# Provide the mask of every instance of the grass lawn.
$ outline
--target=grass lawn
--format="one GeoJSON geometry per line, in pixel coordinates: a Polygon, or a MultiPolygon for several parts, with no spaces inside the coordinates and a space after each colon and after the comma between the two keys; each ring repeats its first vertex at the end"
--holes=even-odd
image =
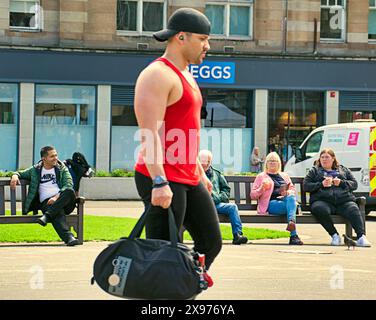
{"type": "MultiPolygon", "coordinates": [[[[84,241],[112,241],[117,240],[121,237],[128,236],[131,230],[134,226],[137,220],[136,218],[99,216],[84,215],[84,241]]],[[[50,222],[45,228],[37,224],[28,224],[0,225],[0,242],[11,242],[15,243],[28,242],[50,242],[61,241],[54,230],[50,222]]],[[[251,228],[243,227],[243,233],[249,240],[264,239],[286,238],[289,237],[289,232],[258,228],[251,228]]],[[[228,224],[221,224],[222,236],[224,240],[232,240],[231,226],[228,224]]],[[[188,232],[184,232],[184,240],[192,240],[188,232]]]]}

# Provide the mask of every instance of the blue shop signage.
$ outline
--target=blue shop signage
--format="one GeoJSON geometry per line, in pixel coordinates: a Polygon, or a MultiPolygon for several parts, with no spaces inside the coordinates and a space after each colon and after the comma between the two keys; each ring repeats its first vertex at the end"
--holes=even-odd
{"type": "Polygon", "coordinates": [[[199,65],[190,65],[189,68],[190,71],[196,80],[200,83],[227,84],[233,84],[235,81],[235,62],[224,62],[206,61],[199,65]]]}

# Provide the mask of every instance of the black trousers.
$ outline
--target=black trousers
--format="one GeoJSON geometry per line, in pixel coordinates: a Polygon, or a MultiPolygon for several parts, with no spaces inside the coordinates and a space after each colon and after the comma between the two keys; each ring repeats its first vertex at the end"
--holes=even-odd
{"type": "MultiPolygon", "coordinates": [[[[193,186],[170,182],[170,186],[173,193],[173,197],[171,207],[173,211],[178,231],[183,225],[191,236],[194,242],[194,250],[206,255],[206,267],[208,269],[220,251],[222,246],[222,238],[220,230],[218,217],[214,203],[209,193],[202,183],[197,186],[193,186]]],[[[146,238],[169,240],[168,219],[167,209],[157,206],[151,206],[152,179],[137,172],[135,174],[135,180],[138,192],[146,208],[150,206],[146,221],[146,238]]]]}
{"type": "Polygon", "coordinates": [[[336,233],[338,233],[335,227],[331,218],[331,214],[336,214],[340,215],[349,220],[351,224],[357,235],[357,238],[360,238],[364,233],[364,227],[363,220],[359,208],[355,202],[351,201],[346,202],[338,205],[334,205],[328,202],[324,201],[316,201],[311,204],[311,213],[317,218],[320,223],[328,233],[332,236],[336,233]]]}
{"type": "Polygon", "coordinates": [[[65,215],[69,214],[74,210],[76,197],[73,190],[67,189],[61,193],[58,199],[51,205],[47,204],[49,198],[44,200],[40,205],[39,208],[43,213],[47,215],[59,237],[65,242],[67,242],[70,236],[74,235],[71,233],[67,224],[65,215]]]}

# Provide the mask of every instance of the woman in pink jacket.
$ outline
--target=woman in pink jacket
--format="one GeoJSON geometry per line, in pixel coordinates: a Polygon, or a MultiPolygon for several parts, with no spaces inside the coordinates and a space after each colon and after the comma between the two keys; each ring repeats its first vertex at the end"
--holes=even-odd
{"type": "Polygon", "coordinates": [[[296,190],[288,174],[281,172],[281,161],[279,155],[275,152],[270,152],[265,159],[265,165],[264,172],[258,174],[252,186],[251,194],[251,198],[258,201],[258,206],[257,210],[259,214],[287,215],[288,225],[286,230],[290,231],[290,236],[289,245],[302,245],[303,243],[298,236],[296,230],[296,211],[297,207],[296,200],[296,190]]]}

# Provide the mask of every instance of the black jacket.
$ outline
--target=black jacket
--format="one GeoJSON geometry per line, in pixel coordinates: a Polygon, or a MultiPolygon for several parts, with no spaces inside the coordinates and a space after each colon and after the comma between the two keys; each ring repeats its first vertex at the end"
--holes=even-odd
{"type": "Polygon", "coordinates": [[[355,197],[352,192],[357,189],[357,182],[349,169],[341,165],[338,167],[339,173],[338,178],[342,180],[339,186],[323,187],[322,182],[324,179],[324,171],[322,167],[315,166],[311,168],[307,175],[304,179],[304,190],[310,193],[310,205],[314,202],[319,200],[324,201],[331,203],[335,205],[341,204],[350,201],[355,201],[355,197]]]}

